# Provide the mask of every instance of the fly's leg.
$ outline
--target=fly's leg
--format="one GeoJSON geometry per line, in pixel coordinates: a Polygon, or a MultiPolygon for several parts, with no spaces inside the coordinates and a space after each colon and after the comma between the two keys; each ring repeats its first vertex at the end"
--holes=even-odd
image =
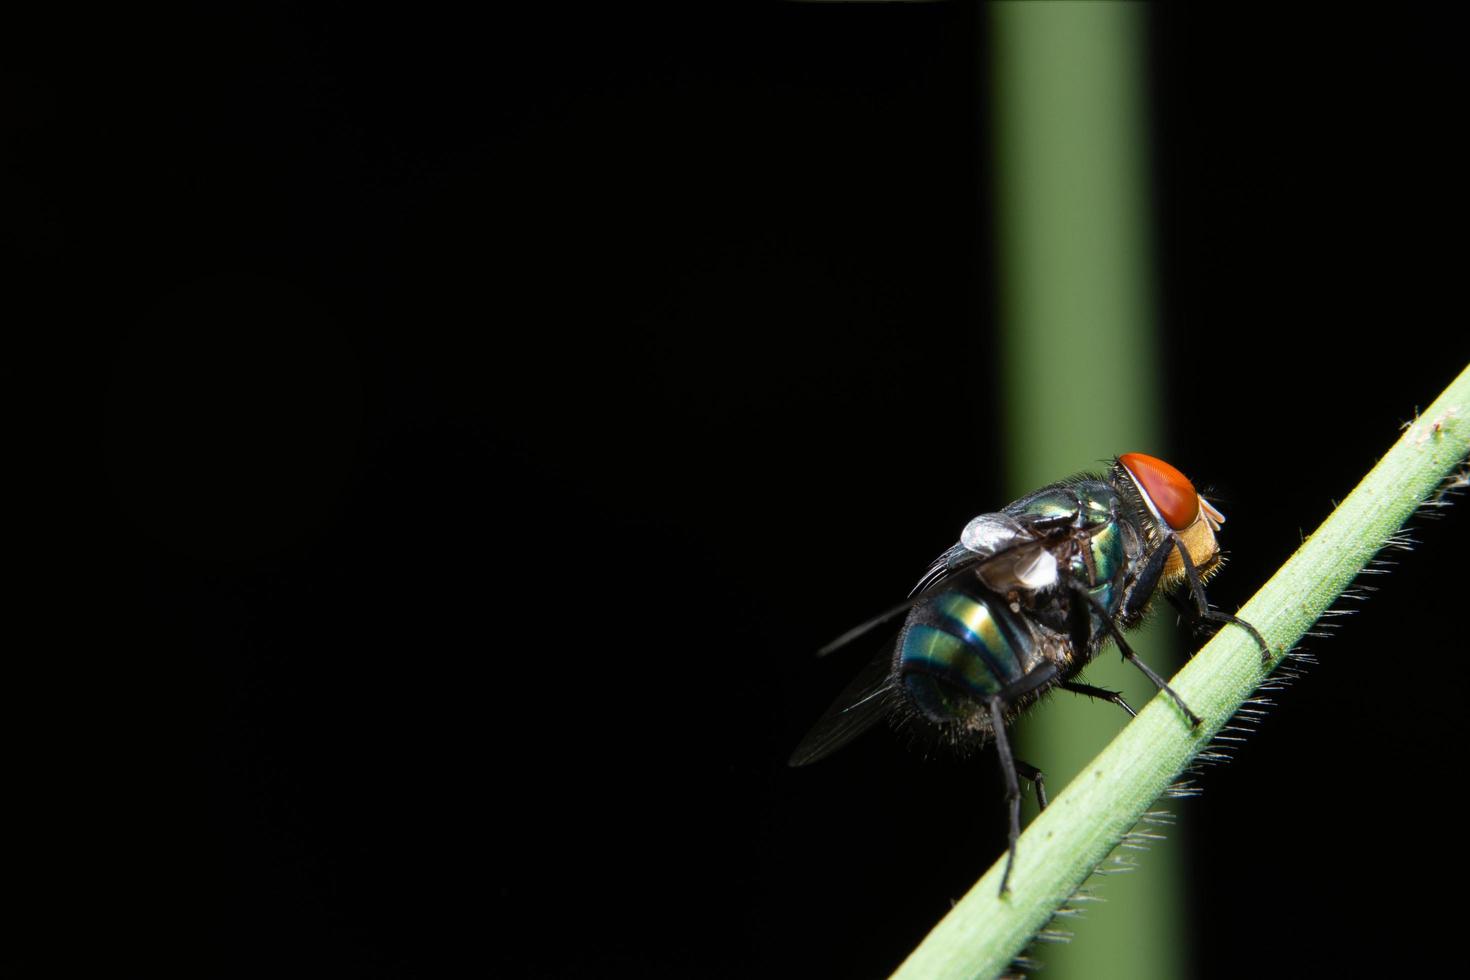
{"type": "MultiPolygon", "coordinates": [[[[1163,595],[1165,599],[1188,625],[1196,637],[1207,637],[1216,630],[1219,626],[1211,626],[1211,621],[1203,618],[1192,600],[1192,595],[1188,599],[1177,593],[1170,592],[1163,595]]],[[[1239,625],[1248,630],[1251,629],[1250,624],[1240,620],[1239,625]]]]}
{"type": "Polygon", "coordinates": [[[1083,583],[1073,579],[1071,583],[1075,592],[1091,606],[1117,644],[1124,658],[1136,667],[1159,689],[1168,695],[1188,718],[1192,727],[1198,727],[1201,723],[1199,718],[1159,675],[1140,659],[1131,648],[1109,613],[1099,600],[1089,591],[1083,583]]]}
{"type": "Polygon", "coordinates": [[[1198,572],[1181,539],[1171,535],[1173,544],[1182,559],[1196,616],[1200,619],[1223,624],[1233,624],[1249,633],[1261,650],[1263,665],[1269,665],[1272,655],[1270,648],[1258,630],[1247,622],[1233,615],[1214,610],[1209,607],[1198,572]]]}
{"type": "MultiPolygon", "coordinates": [[[[1009,892],[1009,880],[1014,863],[1020,831],[1020,793],[1018,769],[1005,729],[1005,710],[1022,696],[1054,682],[1058,675],[1058,668],[1053,663],[1045,663],[1013,682],[987,702],[990,717],[991,727],[1006,784],[1006,800],[1009,812],[1008,853],[1000,890],[1002,896],[1009,892]]],[[[1041,775],[1034,767],[1026,766],[1033,774],[1041,775]]]]}
{"type": "Polygon", "coordinates": [[[1019,759],[1014,759],[1015,765],[1020,776],[1032,782],[1034,787],[1039,809],[1044,811],[1048,804],[1044,783],[1044,772],[1019,759]]]}
{"type": "Polygon", "coordinates": [[[1058,685],[1064,690],[1115,704],[1124,710],[1132,717],[1136,717],[1136,712],[1128,703],[1120,692],[1114,692],[1082,683],[1070,681],[1064,681],[1058,685]]]}
{"type": "Polygon", "coordinates": [[[1017,771],[1005,731],[1004,716],[1005,702],[1000,696],[989,699],[989,708],[993,732],[1006,784],[1006,802],[1009,814],[1008,853],[999,894],[1003,896],[1009,892],[1009,879],[1015,859],[1020,829],[1020,791],[1017,771]]]}
{"type": "Polygon", "coordinates": [[[1261,635],[1251,624],[1232,615],[1210,609],[1198,571],[1180,538],[1172,533],[1168,533],[1165,540],[1147,557],[1138,576],[1125,594],[1123,609],[1130,620],[1141,615],[1161,576],[1171,551],[1177,551],[1183,563],[1193,607],[1187,611],[1171,596],[1165,597],[1194,622],[1207,621],[1235,625],[1247,631],[1262,650],[1263,664],[1269,664],[1272,652],[1261,635]]]}
{"type": "Polygon", "coordinates": [[[1191,627],[1197,636],[1204,631],[1204,621],[1199,618],[1197,611],[1191,602],[1187,602],[1177,594],[1171,592],[1164,594],[1164,598],[1191,627]]]}
{"type": "Polygon", "coordinates": [[[1133,582],[1126,588],[1122,605],[1122,612],[1129,621],[1136,621],[1142,614],[1160,579],[1172,546],[1169,540],[1165,540],[1149,554],[1143,562],[1133,582]]]}

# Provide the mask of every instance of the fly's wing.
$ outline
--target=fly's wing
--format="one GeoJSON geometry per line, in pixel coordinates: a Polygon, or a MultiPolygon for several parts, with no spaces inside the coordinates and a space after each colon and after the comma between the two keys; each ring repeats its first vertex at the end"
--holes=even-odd
{"type": "MultiPolygon", "coordinates": [[[[958,542],[934,560],[906,600],[848,631],[817,652],[822,657],[898,617],[941,590],[959,575],[975,574],[986,587],[1003,595],[1013,590],[1039,590],[1057,583],[1058,565],[1049,547],[1054,535],[1071,523],[1078,506],[1075,494],[1059,484],[1022,499],[1003,512],[979,515],[967,524],[958,542]]],[[[790,766],[807,765],[829,755],[861,734],[886,715],[896,694],[892,668],[893,643],[888,643],[831,705],[792,755],[790,766]]]]}
{"type": "Polygon", "coordinates": [[[793,767],[811,764],[831,754],[870,728],[887,714],[895,693],[891,677],[893,645],[889,643],[854,679],[833,702],[794,751],[789,761],[793,767]]]}
{"type": "Polygon", "coordinates": [[[1012,588],[1039,588],[1055,580],[1055,564],[1045,546],[1046,538],[1042,530],[1015,516],[1003,513],[983,514],[971,520],[962,533],[960,542],[952,546],[932,562],[907,599],[847,631],[821,648],[817,656],[825,656],[906,613],[925,598],[939,591],[956,576],[975,571],[990,588],[1002,593],[1012,588]]]}
{"type": "Polygon", "coordinates": [[[936,558],[929,566],[910,594],[910,600],[923,596],[936,586],[941,585],[981,560],[986,556],[967,549],[963,543],[957,543],[936,558]]]}
{"type": "Polygon", "coordinates": [[[985,569],[1003,559],[1006,566],[1026,566],[1030,556],[1042,550],[1046,540],[1045,535],[1024,518],[1005,513],[993,513],[976,516],[964,527],[959,541],[934,561],[911,593],[911,597],[931,592],[960,573],[978,565],[983,578],[985,569]]]}

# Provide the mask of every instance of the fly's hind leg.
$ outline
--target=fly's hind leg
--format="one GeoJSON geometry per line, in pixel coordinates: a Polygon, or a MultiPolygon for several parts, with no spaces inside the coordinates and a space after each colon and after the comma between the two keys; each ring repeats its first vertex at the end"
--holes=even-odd
{"type": "MultiPolygon", "coordinates": [[[[1018,766],[1012,752],[1005,727],[1005,711],[1021,697],[1057,681],[1058,668],[1048,661],[1010,684],[987,701],[990,724],[1006,785],[1006,800],[1009,813],[1008,851],[1000,889],[1001,896],[1009,892],[1009,880],[1014,864],[1020,832],[1020,792],[1018,766]]],[[[1033,767],[1022,763],[1026,770],[1038,777],[1041,773],[1033,767]]],[[[1039,794],[1045,793],[1039,780],[1037,784],[1039,794]]]]}
{"type": "Polygon", "coordinates": [[[1000,697],[992,697],[988,703],[993,733],[1006,785],[1006,800],[1009,816],[1008,853],[999,894],[1003,896],[1009,892],[1009,880],[1015,860],[1020,829],[1020,791],[1017,771],[1005,731],[1005,700],[1000,697]]]}

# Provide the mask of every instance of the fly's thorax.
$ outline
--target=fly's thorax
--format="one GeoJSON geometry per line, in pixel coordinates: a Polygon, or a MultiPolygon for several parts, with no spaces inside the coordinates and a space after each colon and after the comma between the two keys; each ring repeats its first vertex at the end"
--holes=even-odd
{"type": "Polygon", "coordinates": [[[1022,519],[1032,527],[1065,526],[1074,522],[1079,514],[1080,504],[1077,493],[1069,485],[1055,484],[1032,493],[1008,505],[1001,513],[1022,519]]]}
{"type": "MultiPolygon", "coordinates": [[[[1033,535],[1033,544],[1014,548],[985,563],[977,573],[986,587],[1005,599],[1011,612],[1023,614],[1047,636],[1072,637],[1076,599],[1070,583],[1081,583],[1110,614],[1121,606],[1128,571],[1142,550],[1140,533],[1119,516],[1126,506],[1113,485],[1106,480],[1085,475],[1041,489],[1009,505],[1001,514],[978,518],[971,525],[1013,521],[1033,535]]],[[[1060,649],[1046,654],[1046,659],[1059,661],[1086,660],[1089,650],[1074,651],[1066,640],[1060,649]]],[[[1105,624],[1094,621],[1094,633],[1105,630],[1105,624]]]]}
{"type": "Polygon", "coordinates": [[[1138,537],[1116,520],[1092,529],[1079,543],[1074,563],[1077,567],[1074,577],[1086,583],[1090,592],[1109,614],[1114,614],[1122,602],[1125,579],[1136,552],[1136,547],[1129,547],[1138,537]]]}
{"type": "Polygon", "coordinates": [[[1024,497],[1007,506],[1001,513],[1025,520],[1028,526],[1036,528],[1087,527],[1105,523],[1113,519],[1118,505],[1118,496],[1113,486],[1107,481],[1089,476],[1085,476],[1067,482],[1051,485],[1024,497]]]}

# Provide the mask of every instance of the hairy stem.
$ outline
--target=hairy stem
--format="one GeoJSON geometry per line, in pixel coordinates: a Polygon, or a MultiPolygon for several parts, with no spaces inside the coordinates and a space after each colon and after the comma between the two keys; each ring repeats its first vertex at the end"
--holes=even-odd
{"type": "Polygon", "coordinates": [[[1260,630],[1273,651],[1270,666],[1263,665],[1259,648],[1245,631],[1226,625],[1169,683],[1203,720],[1192,730],[1172,701],[1160,694],[1036,818],[1021,837],[1008,895],[998,895],[1004,857],[987,872],[902,964],[895,977],[993,977],[1001,974],[1223,725],[1412,514],[1470,454],[1470,371],[1468,367],[1410,427],[1357,487],[1238,614],[1260,630]]]}

